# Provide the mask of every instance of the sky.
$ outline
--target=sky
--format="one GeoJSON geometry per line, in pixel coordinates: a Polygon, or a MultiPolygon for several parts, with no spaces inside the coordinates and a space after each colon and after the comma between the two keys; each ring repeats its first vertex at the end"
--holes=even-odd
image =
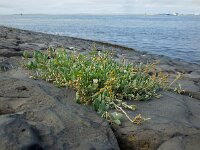
{"type": "Polygon", "coordinates": [[[21,14],[19,13],[28,14],[143,14],[148,13],[146,14],[165,13],[172,13],[176,12],[181,13],[200,13],[200,0],[0,0],[0,14],[21,14]]]}

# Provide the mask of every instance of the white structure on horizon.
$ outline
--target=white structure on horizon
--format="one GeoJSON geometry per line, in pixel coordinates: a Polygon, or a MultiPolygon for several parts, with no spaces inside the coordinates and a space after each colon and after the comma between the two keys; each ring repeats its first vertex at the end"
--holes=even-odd
{"type": "Polygon", "coordinates": [[[194,13],[195,16],[199,16],[200,14],[200,13],[194,13]]]}
{"type": "Polygon", "coordinates": [[[172,15],[177,16],[180,14],[176,12],[175,12],[173,13],[172,14],[172,15]]]}

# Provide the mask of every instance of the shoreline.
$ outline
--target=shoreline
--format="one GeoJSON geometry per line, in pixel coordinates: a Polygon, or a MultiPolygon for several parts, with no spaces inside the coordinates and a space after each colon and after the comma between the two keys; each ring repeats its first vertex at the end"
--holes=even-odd
{"type": "Polygon", "coordinates": [[[76,37],[64,35],[55,34],[42,32],[29,30],[16,28],[15,27],[11,27],[2,25],[0,25],[0,27],[16,30],[20,31],[27,32],[34,34],[43,34],[44,36],[47,35],[57,37],[69,38],[73,40],[78,40],[82,41],[87,42],[98,44],[109,47],[112,47],[118,49],[129,50],[133,51],[138,54],[141,55],[147,55],[153,59],[159,59],[161,57],[163,59],[167,59],[172,62],[176,63],[180,62],[181,63],[185,63],[193,65],[200,65],[200,64],[193,62],[189,62],[179,58],[172,58],[168,56],[164,55],[155,54],[145,51],[141,51],[137,49],[132,48],[125,45],[112,43],[113,42],[109,42],[98,40],[87,39],[87,38],[76,37]]]}
{"type": "MultiPolygon", "coordinates": [[[[40,35],[47,36],[51,36],[55,38],[59,38],[61,37],[65,39],[76,40],[84,42],[90,43],[90,47],[92,46],[91,44],[93,44],[98,45],[101,49],[104,48],[105,48],[106,51],[106,48],[110,49],[108,50],[114,49],[118,49],[122,51],[133,51],[133,53],[134,53],[141,56],[144,55],[146,55],[148,60],[154,59],[155,60],[164,60],[172,63],[178,66],[184,67],[187,68],[187,65],[190,65],[194,71],[193,66],[195,66],[195,70],[197,68],[199,68],[195,71],[200,70],[200,65],[198,63],[188,62],[184,60],[176,58],[172,58],[168,56],[162,55],[154,54],[144,51],[140,51],[133,48],[128,47],[128,46],[117,44],[107,42],[103,41],[99,41],[88,39],[76,37],[66,36],[53,34],[49,34],[47,33],[34,31],[21,29],[11,27],[3,26],[0,25],[0,31],[2,27],[3,28],[10,29],[14,30],[18,32],[22,32],[35,35],[39,34],[40,35]]],[[[81,48],[80,44],[78,47],[81,48]]],[[[82,48],[85,50],[87,50],[88,49],[82,48]]],[[[62,45],[61,45],[59,46],[64,46],[62,45]]],[[[72,45],[71,47],[73,47],[72,45]]],[[[69,48],[68,46],[67,48],[69,48]]],[[[98,47],[97,48],[98,50],[98,47]]]]}

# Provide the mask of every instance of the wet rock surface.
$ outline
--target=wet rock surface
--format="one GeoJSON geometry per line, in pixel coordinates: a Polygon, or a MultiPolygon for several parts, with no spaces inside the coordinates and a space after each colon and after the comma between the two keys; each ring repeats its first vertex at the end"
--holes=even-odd
{"type": "Polygon", "coordinates": [[[143,102],[129,102],[136,104],[138,109],[134,112],[128,112],[130,116],[134,116],[139,113],[146,118],[152,118],[141,125],[134,125],[124,118],[123,122],[121,126],[112,126],[112,131],[109,125],[92,110],[88,107],[76,104],[74,101],[74,91],[70,89],[59,89],[49,83],[39,80],[29,79],[29,72],[20,67],[23,61],[22,56],[24,49],[31,53],[34,49],[43,51],[49,47],[63,47],[71,50],[75,49],[81,53],[87,53],[94,45],[94,41],[80,39],[46,34],[9,28],[0,26],[0,140],[0,149],[119,149],[118,142],[121,149],[152,150],[156,149],[163,150],[173,149],[200,150],[200,82],[200,65],[187,63],[180,60],[172,60],[168,57],[152,55],[136,51],[122,46],[99,42],[95,42],[96,49],[100,51],[103,49],[113,51],[116,61],[121,61],[124,57],[126,61],[135,63],[144,62],[144,63],[159,60],[158,68],[169,74],[171,82],[175,78],[178,71],[183,75],[176,85],[180,83],[185,95],[176,94],[171,92],[165,92],[161,98],[143,102]]]}

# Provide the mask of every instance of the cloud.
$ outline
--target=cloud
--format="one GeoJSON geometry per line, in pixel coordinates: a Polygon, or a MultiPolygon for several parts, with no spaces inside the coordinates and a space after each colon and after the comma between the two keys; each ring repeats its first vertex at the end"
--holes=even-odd
{"type": "Polygon", "coordinates": [[[57,14],[80,13],[143,13],[147,11],[153,12],[172,11],[180,11],[185,12],[200,11],[200,0],[11,0],[13,1],[5,0],[0,0],[0,14],[13,13],[42,13],[57,14]]]}
{"type": "Polygon", "coordinates": [[[0,8],[11,8],[11,6],[7,4],[0,4],[0,8]]]}

